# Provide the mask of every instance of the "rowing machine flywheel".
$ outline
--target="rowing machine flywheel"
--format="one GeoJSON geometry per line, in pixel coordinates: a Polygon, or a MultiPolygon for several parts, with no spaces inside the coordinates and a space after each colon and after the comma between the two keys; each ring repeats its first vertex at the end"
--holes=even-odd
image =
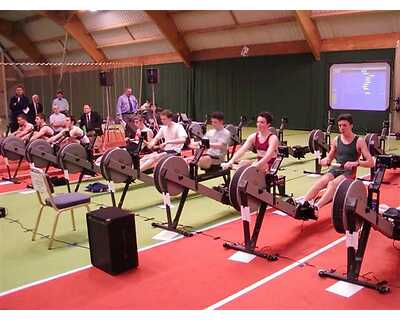
{"type": "Polygon", "coordinates": [[[319,150],[321,148],[318,146],[324,142],[324,134],[322,130],[318,129],[313,129],[309,134],[308,145],[311,153],[315,153],[314,152],[319,150]]]}
{"type": "MultiPolygon", "coordinates": [[[[346,208],[351,205],[356,201],[356,212],[365,212],[367,205],[367,191],[365,186],[363,182],[359,180],[345,179],[339,185],[336,191],[333,199],[332,214],[332,219],[333,225],[336,231],[343,234],[348,230],[349,230],[348,221],[346,213],[346,208]]],[[[360,229],[363,221],[362,218],[356,215],[355,220],[356,231],[360,229]]]]}
{"type": "Polygon", "coordinates": [[[45,168],[50,164],[49,160],[46,159],[46,154],[53,154],[53,150],[50,144],[46,141],[42,139],[38,139],[32,141],[27,145],[25,154],[26,158],[29,162],[34,164],[35,167],[40,168],[45,168]]]}
{"type": "Polygon", "coordinates": [[[104,178],[109,181],[113,181],[115,183],[119,183],[126,182],[130,177],[126,173],[122,172],[118,169],[132,168],[133,164],[132,158],[128,151],[124,149],[119,148],[115,148],[107,151],[103,156],[100,163],[100,168],[104,178]]]}
{"type": "MultiPolygon", "coordinates": [[[[231,203],[235,208],[236,210],[240,211],[242,203],[240,195],[240,188],[247,185],[256,187],[259,190],[265,190],[266,187],[265,174],[261,173],[256,167],[252,166],[243,166],[238,169],[233,176],[229,186],[229,195],[231,203]]],[[[255,211],[260,207],[261,203],[259,200],[249,195],[248,196],[248,205],[251,211],[255,211]]]]}
{"type": "Polygon", "coordinates": [[[181,194],[185,188],[183,186],[174,182],[169,181],[165,176],[166,173],[171,173],[179,177],[189,177],[189,169],[188,165],[184,159],[178,156],[166,155],[159,160],[154,170],[154,179],[155,185],[157,189],[160,193],[168,192],[171,196],[175,196],[181,194]]]}
{"type": "Polygon", "coordinates": [[[1,153],[2,155],[10,160],[19,160],[25,156],[25,144],[22,139],[19,138],[14,136],[8,136],[2,140],[0,150],[1,148],[1,153]]]}
{"type": "Polygon", "coordinates": [[[81,144],[77,143],[71,143],[61,147],[57,155],[58,163],[60,168],[64,170],[68,170],[69,173],[77,173],[82,171],[84,169],[79,164],[79,160],[87,160],[87,153],[85,148],[81,144]]]}

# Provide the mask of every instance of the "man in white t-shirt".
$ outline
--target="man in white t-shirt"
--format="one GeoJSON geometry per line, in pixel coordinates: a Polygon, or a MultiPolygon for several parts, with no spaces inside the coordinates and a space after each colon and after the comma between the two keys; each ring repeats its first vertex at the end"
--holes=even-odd
{"type": "Polygon", "coordinates": [[[153,167],[156,163],[163,155],[168,154],[180,154],[181,151],[187,138],[187,134],[183,126],[172,121],[173,113],[169,110],[163,110],[160,114],[162,125],[158,133],[146,146],[150,149],[159,149],[158,152],[154,152],[146,156],[141,159],[140,164],[141,171],[145,171],[153,167]],[[155,145],[162,139],[165,141],[158,146],[155,145]]]}

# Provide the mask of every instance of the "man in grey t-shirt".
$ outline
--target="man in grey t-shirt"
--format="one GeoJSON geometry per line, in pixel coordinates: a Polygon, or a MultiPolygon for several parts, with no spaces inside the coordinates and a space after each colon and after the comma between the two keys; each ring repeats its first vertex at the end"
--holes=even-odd
{"type": "Polygon", "coordinates": [[[224,116],[222,112],[213,112],[211,115],[211,124],[213,128],[205,133],[205,138],[208,138],[210,142],[210,147],[200,159],[198,164],[200,168],[205,169],[209,169],[213,165],[218,165],[225,161],[226,154],[231,137],[230,132],[224,128],[224,116]]]}

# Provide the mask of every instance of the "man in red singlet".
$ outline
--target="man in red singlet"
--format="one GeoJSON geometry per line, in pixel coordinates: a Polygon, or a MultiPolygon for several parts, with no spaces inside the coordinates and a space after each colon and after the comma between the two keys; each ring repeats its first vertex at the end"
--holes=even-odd
{"type": "Polygon", "coordinates": [[[273,118],[271,114],[267,112],[261,112],[257,117],[257,131],[249,136],[245,142],[233,156],[229,162],[221,164],[222,168],[229,168],[244,155],[246,151],[255,149],[257,153],[257,160],[253,163],[249,160],[242,160],[239,162],[239,166],[251,164],[262,171],[267,172],[277,157],[278,151],[279,141],[277,136],[271,133],[269,129],[271,125],[273,118]]]}

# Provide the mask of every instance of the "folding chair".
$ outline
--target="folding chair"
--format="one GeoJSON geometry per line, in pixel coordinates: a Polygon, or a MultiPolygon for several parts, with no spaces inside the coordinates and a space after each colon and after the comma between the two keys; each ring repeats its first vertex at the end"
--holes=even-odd
{"type": "Polygon", "coordinates": [[[33,187],[37,194],[41,206],[33,232],[32,241],[35,241],[35,239],[39,225],[42,213],[45,207],[53,208],[56,212],[56,215],[51,234],[48,249],[51,250],[59,217],[62,212],[70,211],[71,215],[73,230],[76,231],[76,228],[74,216],[74,209],[81,207],[86,207],[87,211],[90,211],[89,205],[90,203],[90,196],[77,192],[58,194],[53,194],[54,190],[52,185],[49,182],[48,176],[41,169],[33,167],[30,171],[33,187]]]}

